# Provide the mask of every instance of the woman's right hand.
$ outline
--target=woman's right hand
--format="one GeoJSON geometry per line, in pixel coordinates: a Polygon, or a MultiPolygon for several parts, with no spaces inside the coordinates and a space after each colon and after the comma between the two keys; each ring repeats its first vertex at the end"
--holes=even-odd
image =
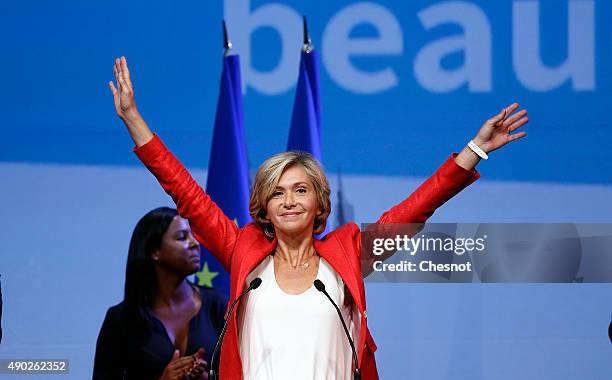
{"type": "Polygon", "coordinates": [[[179,350],[175,350],[171,360],[164,370],[161,377],[157,380],[180,380],[184,379],[189,370],[194,364],[194,356],[188,356],[180,357],[180,353],[179,350]]]}
{"type": "Polygon", "coordinates": [[[113,67],[114,73],[117,83],[109,82],[109,87],[113,95],[116,112],[127,127],[130,134],[136,145],[139,147],[150,141],[153,135],[146,123],[139,113],[135,101],[133,88],[126,58],[122,57],[116,59],[113,67]]]}
{"type": "Polygon", "coordinates": [[[116,58],[113,67],[115,78],[117,82],[116,87],[112,80],[109,82],[109,86],[114,98],[115,107],[117,114],[124,122],[134,119],[139,116],[134,97],[134,93],[126,58],[122,56],[121,58],[116,58]]]}

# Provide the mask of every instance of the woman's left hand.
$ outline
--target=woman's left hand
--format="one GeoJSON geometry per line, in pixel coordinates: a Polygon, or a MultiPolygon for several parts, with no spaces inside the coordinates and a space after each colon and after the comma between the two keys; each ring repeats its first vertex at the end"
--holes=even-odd
{"type": "Polygon", "coordinates": [[[527,132],[522,131],[518,133],[510,134],[528,122],[527,112],[525,109],[515,112],[519,107],[519,103],[513,103],[503,109],[496,115],[487,120],[481,127],[477,135],[473,140],[475,144],[479,146],[484,152],[489,153],[504,146],[512,141],[525,137],[527,132]]]}
{"type": "Polygon", "coordinates": [[[204,355],[204,349],[200,348],[196,353],[192,355],[194,362],[192,366],[187,373],[185,377],[186,380],[208,380],[208,363],[203,359],[204,355]]]}

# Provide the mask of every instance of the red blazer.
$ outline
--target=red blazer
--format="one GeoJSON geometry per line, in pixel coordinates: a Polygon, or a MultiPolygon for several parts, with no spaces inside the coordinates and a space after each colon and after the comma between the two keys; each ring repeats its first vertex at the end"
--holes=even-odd
{"type": "MultiPolygon", "coordinates": [[[[269,239],[257,225],[250,223],[241,229],[221,211],[156,135],[151,141],[133,151],[155,176],[165,190],[173,199],[181,216],[189,220],[194,235],[220,262],[230,274],[230,305],[244,289],[247,276],[277,245],[276,239],[269,239]]],[[[361,247],[361,233],[356,224],[351,222],[326,235],[322,240],[315,240],[314,245],[316,250],[334,269],[342,278],[360,314],[361,333],[356,344],[363,380],[378,379],[374,355],[376,345],[367,327],[367,319],[364,284],[362,276],[361,247]]],[[[464,188],[480,177],[476,170],[468,171],[455,164],[453,155],[409,197],[383,214],[377,223],[421,223],[426,221],[436,209],[464,188]]],[[[239,351],[236,313],[233,313],[221,351],[220,373],[224,379],[242,379],[242,367],[239,351]]]]}

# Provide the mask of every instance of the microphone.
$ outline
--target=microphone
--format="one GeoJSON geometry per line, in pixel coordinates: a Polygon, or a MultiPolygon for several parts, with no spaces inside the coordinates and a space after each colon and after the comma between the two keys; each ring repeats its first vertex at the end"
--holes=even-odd
{"type": "Polygon", "coordinates": [[[337,312],[352,350],[353,357],[355,366],[354,373],[354,380],[361,380],[361,375],[358,363],[358,359],[353,340],[351,338],[347,327],[340,310],[336,303],[332,299],[325,289],[323,282],[318,279],[314,280],[314,285],[317,290],[323,293],[332,304],[337,312]]]}
{"type": "Polygon", "coordinates": [[[257,277],[251,281],[249,287],[232,303],[225,320],[224,325],[218,338],[212,355],[211,360],[209,372],[209,380],[218,380],[219,370],[219,365],[218,360],[216,366],[214,365],[215,361],[215,357],[217,352],[221,345],[228,326],[229,321],[232,315],[234,309],[236,305],[240,300],[244,296],[252,290],[256,289],[260,286],[262,282],[261,278],[257,277]]]}

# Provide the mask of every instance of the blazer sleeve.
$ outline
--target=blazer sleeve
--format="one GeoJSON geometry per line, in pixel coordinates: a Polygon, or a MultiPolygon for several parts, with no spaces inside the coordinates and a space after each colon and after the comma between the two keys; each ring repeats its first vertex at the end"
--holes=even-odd
{"type": "MultiPolygon", "coordinates": [[[[384,213],[375,224],[369,225],[362,236],[366,247],[372,247],[372,239],[381,237],[392,238],[400,233],[408,233],[412,236],[416,235],[422,228],[427,219],[441,206],[462,190],[480,177],[479,173],[475,170],[467,170],[458,165],[455,161],[456,153],[453,153],[441,166],[435,173],[426,180],[410,195],[404,200],[384,213]],[[402,226],[398,224],[412,224],[410,232],[406,230],[406,226],[402,226]]],[[[395,251],[386,252],[379,256],[374,256],[372,252],[363,249],[361,240],[355,243],[360,251],[362,274],[364,278],[373,271],[373,261],[384,261],[393,255],[395,251]]]]}
{"type": "Polygon", "coordinates": [[[126,341],[121,337],[125,336],[125,331],[122,318],[118,315],[117,311],[110,308],[107,312],[98,336],[95,354],[92,380],[123,380],[125,371],[125,351],[126,341]]]}
{"type": "Polygon", "coordinates": [[[455,163],[456,152],[441,165],[438,170],[418,187],[413,193],[400,203],[387,211],[378,219],[377,223],[423,223],[434,213],[436,209],[442,205],[466,187],[478,179],[481,175],[475,170],[468,171],[455,163]]]}
{"type": "Polygon", "coordinates": [[[180,215],[189,221],[194,235],[198,241],[216,257],[228,272],[230,272],[231,257],[240,230],[236,224],[228,218],[196,182],[178,159],[171,153],[158,136],[154,135],[150,141],[140,147],[134,148],[134,152],[156,178],[166,193],[172,197],[180,215]]]}

